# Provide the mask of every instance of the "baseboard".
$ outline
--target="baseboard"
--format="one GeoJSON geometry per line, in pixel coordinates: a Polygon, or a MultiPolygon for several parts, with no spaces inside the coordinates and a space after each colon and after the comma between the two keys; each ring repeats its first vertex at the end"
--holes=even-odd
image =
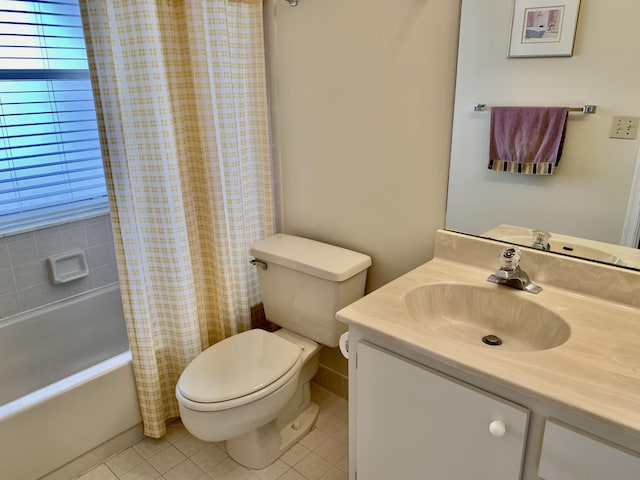
{"type": "Polygon", "coordinates": [[[348,400],[348,377],[345,376],[336,371],[321,365],[318,370],[318,371],[311,381],[340,397],[348,400]]]}

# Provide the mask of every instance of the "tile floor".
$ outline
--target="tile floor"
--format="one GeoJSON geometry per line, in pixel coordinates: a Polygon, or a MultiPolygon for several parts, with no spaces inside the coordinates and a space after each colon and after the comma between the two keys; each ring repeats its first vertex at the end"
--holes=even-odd
{"type": "Polygon", "coordinates": [[[320,405],[319,417],[315,428],[273,464],[262,470],[250,470],[238,464],[227,455],[223,443],[211,443],[202,441],[190,435],[179,421],[171,424],[163,439],[145,439],[108,459],[77,478],[79,480],[227,480],[235,479],[250,480],[348,480],[348,413],[347,401],[312,383],[312,400],[320,405]]]}

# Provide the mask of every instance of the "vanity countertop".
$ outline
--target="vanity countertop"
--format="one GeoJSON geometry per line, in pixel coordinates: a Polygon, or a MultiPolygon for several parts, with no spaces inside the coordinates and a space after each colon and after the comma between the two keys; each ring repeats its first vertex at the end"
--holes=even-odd
{"type": "Polygon", "coordinates": [[[557,287],[534,280],[544,288],[538,295],[488,283],[485,278],[493,271],[444,258],[437,258],[413,270],[339,311],[336,318],[346,323],[361,326],[386,336],[407,349],[490,381],[497,381],[510,387],[582,413],[596,420],[612,424],[634,435],[640,435],[640,309],[631,305],[627,305],[557,287]],[[571,332],[569,339],[561,345],[550,349],[537,351],[508,351],[482,344],[473,345],[438,335],[410,316],[402,300],[404,294],[417,286],[444,282],[461,283],[508,290],[515,300],[521,296],[559,314],[569,325],[571,332]]]}

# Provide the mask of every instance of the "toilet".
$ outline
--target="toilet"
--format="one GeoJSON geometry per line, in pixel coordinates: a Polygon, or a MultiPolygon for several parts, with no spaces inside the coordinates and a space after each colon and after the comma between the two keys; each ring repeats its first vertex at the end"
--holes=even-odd
{"type": "Polygon", "coordinates": [[[335,320],[335,312],[364,295],[366,272],[372,261],[367,255],[309,239],[283,234],[277,234],[252,244],[250,251],[257,269],[266,318],[282,328],[274,332],[254,329],[235,335],[213,345],[194,358],[182,373],[175,389],[182,421],[186,429],[196,437],[206,441],[225,441],[228,454],[240,464],[253,469],[264,468],[276,460],[312,428],[318,416],[319,407],[311,402],[309,382],[318,370],[320,345],[336,347],[347,326],[335,320]]]}

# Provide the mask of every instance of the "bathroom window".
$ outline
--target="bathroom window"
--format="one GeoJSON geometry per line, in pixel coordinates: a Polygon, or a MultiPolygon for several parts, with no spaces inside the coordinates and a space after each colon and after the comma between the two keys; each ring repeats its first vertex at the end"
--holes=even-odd
{"type": "Polygon", "coordinates": [[[36,1],[0,0],[0,235],[61,222],[95,212],[104,212],[108,207],[98,132],[78,0],[56,0],[36,1]]]}

